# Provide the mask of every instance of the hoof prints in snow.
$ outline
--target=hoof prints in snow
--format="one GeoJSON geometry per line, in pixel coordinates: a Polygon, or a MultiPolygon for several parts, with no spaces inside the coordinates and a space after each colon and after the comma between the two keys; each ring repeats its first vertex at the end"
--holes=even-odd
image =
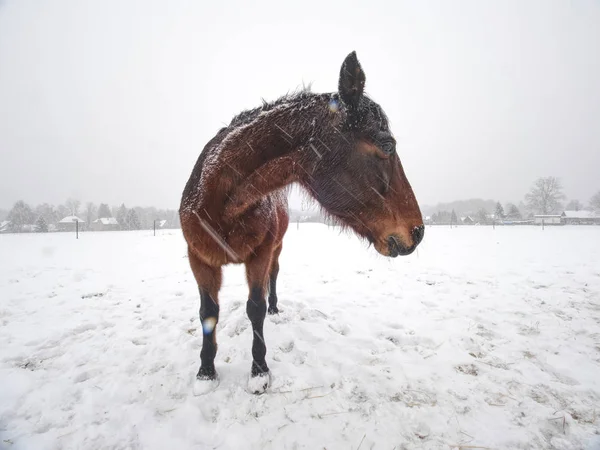
{"type": "Polygon", "coordinates": [[[304,224],[300,230],[290,229],[282,252],[278,291],[281,314],[266,317],[265,336],[271,377],[264,395],[249,394],[252,334],[245,308],[247,293],[243,266],[227,267],[220,297],[221,315],[217,330],[219,383],[194,396],[202,336],[197,320],[198,295],[179,234],[154,239],[146,233],[88,233],[78,242],[63,234],[2,236],[2,244],[14,258],[0,260],[0,386],[0,421],[2,445],[12,448],[142,448],[146,449],[245,448],[448,448],[469,447],[549,449],[598,448],[600,389],[596,378],[600,370],[600,276],[600,238],[596,228],[582,227],[540,230],[525,228],[429,228],[417,255],[390,260],[377,256],[356,239],[340,235],[324,226],[304,224]],[[76,251],[94,257],[78,259],[76,267],[68,256],[76,251]],[[36,259],[42,249],[48,246],[62,250],[36,259]],[[122,257],[114,259],[115,247],[122,257]]]}
{"type": "Polygon", "coordinates": [[[87,299],[103,297],[106,294],[102,292],[98,292],[96,293],[91,293],[85,294],[80,297],[83,299],[87,299]]]}
{"type": "Polygon", "coordinates": [[[456,370],[459,372],[469,375],[476,376],[479,374],[479,369],[473,364],[462,364],[457,366],[456,365],[456,370]]]}

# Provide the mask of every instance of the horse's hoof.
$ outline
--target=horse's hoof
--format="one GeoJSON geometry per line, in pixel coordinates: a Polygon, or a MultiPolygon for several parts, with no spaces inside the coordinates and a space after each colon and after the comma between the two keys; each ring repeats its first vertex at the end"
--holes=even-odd
{"type": "Polygon", "coordinates": [[[265,372],[255,376],[251,376],[248,383],[248,389],[250,393],[258,395],[265,393],[270,384],[271,379],[270,372],[265,372]]]}
{"type": "Polygon", "coordinates": [[[216,375],[213,377],[209,377],[197,376],[194,382],[193,389],[193,394],[196,396],[200,396],[205,395],[216,390],[220,383],[219,379],[216,375]]]}
{"type": "Polygon", "coordinates": [[[269,306],[268,309],[268,314],[270,315],[279,314],[279,308],[278,310],[277,306],[269,306]]]}
{"type": "Polygon", "coordinates": [[[215,364],[208,366],[201,366],[196,376],[198,378],[196,379],[205,380],[210,380],[215,379],[217,378],[217,374],[214,365],[215,364]]]}

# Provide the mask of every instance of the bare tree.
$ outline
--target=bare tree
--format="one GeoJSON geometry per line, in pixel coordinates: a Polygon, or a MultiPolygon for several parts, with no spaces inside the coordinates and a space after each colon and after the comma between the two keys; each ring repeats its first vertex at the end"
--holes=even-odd
{"type": "Polygon", "coordinates": [[[79,210],[81,203],[80,201],[72,198],[70,198],[65,202],[65,206],[69,209],[71,215],[76,216],[79,212],[79,210]]]}
{"type": "Polygon", "coordinates": [[[597,192],[597,193],[593,195],[593,196],[590,200],[590,205],[593,210],[600,213],[600,191],[597,192]]]}
{"type": "Polygon", "coordinates": [[[11,232],[22,232],[26,224],[27,225],[32,225],[35,220],[35,216],[30,206],[23,201],[17,201],[9,213],[7,218],[10,222],[9,228],[11,232]]]}
{"type": "Polygon", "coordinates": [[[141,225],[135,209],[132,208],[127,211],[126,221],[126,225],[127,229],[132,230],[137,230],[141,229],[141,225]]]}
{"type": "Polygon", "coordinates": [[[126,230],[128,229],[127,222],[127,216],[128,210],[123,203],[118,209],[117,212],[116,218],[119,224],[121,230],[126,230]]]}
{"type": "Polygon", "coordinates": [[[59,218],[59,220],[71,214],[71,211],[67,206],[63,205],[58,205],[56,208],[57,214],[59,218]]]}
{"type": "Polygon", "coordinates": [[[477,220],[480,225],[484,225],[488,223],[488,214],[485,208],[480,208],[477,213],[477,220]]]}
{"type": "Polygon", "coordinates": [[[565,210],[572,211],[578,211],[584,208],[583,207],[583,206],[579,200],[574,199],[570,201],[569,201],[565,207],[565,210]]]}
{"type": "Polygon", "coordinates": [[[58,217],[58,213],[53,206],[47,203],[39,204],[35,209],[35,214],[44,218],[46,224],[54,224],[59,221],[63,217],[58,217]]]}
{"type": "Polygon", "coordinates": [[[520,212],[516,205],[512,204],[513,203],[508,203],[506,206],[506,216],[508,219],[515,220],[520,220],[522,217],[520,212]]]}
{"type": "Polygon", "coordinates": [[[87,202],[85,206],[85,210],[86,220],[88,227],[93,222],[95,213],[97,209],[94,203],[92,202],[87,202]]]}
{"type": "Polygon", "coordinates": [[[500,202],[497,202],[495,209],[495,218],[496,220],[500,220],[505,218],[505,212],[500,202]]]}
{"type": "Polygon", "coordinates": [[[557,211],[561,205],[560,200],[566,198],[562,191],[562,185],[559,179],[551,176],[539,178],[534,184],[529,192],[525,197],[527,209],[532,212],[540,214],[550,214],[557,211]]]}

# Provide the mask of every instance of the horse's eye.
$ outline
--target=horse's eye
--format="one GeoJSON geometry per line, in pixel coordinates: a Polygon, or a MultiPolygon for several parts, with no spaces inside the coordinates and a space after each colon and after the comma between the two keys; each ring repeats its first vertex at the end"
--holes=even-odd
{"type": "Polygon", "coordinates": [[[394,151],[395,147],[394,143],[390,141],[386,142],[384,142],[381,146],[381,150],[387,155],[391,155],[394,151]]]}

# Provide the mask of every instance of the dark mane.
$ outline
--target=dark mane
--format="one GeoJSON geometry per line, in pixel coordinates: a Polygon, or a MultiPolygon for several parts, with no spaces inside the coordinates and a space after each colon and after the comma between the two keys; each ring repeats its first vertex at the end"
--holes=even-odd
{"type": "Polygon", "coordinates": [[[258,117],[261,113],[270,111],[281,105],[288,103],[292,103],[296,104],[307,103],[313,100],[321,98],[330,98],[333,94],[317,94],[310,91],[310,87],[307,87],[300,90],[288,93],[271,102],[268,102],[263,99],[263,104],[259,107],[244,111],[233,117],[227,128],[234,128],[249,124],[258,117]]]}

